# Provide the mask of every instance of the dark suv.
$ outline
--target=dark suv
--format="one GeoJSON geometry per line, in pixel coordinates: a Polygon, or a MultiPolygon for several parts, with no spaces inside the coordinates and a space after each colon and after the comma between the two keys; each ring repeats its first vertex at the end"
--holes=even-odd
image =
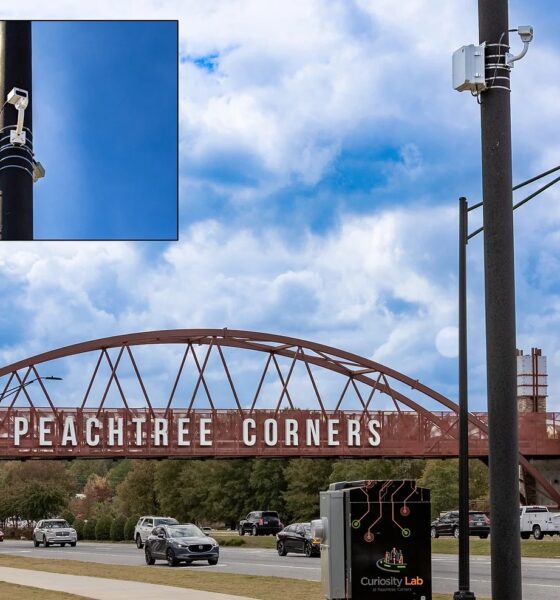
{"type": "MultiPolygon", "coordinates": [[[[459,537],[459,511],[451,511],[441,516],[432,522],[431,527],[431,538],[437,538],[440,536],[448,536],[459,537]]],[[[474,511],[469,511],[469,536],[478,536],[483,539],[487,538],[490,532],[490,520],[484,512],[474,511]]]]}
{"type": "Polygon", "coordinates": [[[284,527],[280,520],[277,512],[273,511],[253,511],[248,514],[246,518],[240,521],[238,528],[239,535],[243,536],[246,532],[253,536],[262,535],[275,535],[281,531],[284,527]]]}

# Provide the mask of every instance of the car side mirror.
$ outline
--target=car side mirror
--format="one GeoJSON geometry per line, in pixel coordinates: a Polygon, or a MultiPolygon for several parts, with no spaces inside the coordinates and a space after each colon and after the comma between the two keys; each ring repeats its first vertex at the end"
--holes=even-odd
{"type": "Polygon", "coordinates": [[[158,532],[157,537],[161,539],[165,539],[165,534],[163,533],[159,533],[158,532]]]}

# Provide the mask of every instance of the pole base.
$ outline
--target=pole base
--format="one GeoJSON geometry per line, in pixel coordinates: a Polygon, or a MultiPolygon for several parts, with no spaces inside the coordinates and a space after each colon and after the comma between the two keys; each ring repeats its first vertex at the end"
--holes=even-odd
{"type": "Polygon", "coordinates": [[[474,592],[468,591],[462,590],[464,591],[459,591],[455,592],[453,596],[453,600],[476,600],[476,598],[474,592]]]}

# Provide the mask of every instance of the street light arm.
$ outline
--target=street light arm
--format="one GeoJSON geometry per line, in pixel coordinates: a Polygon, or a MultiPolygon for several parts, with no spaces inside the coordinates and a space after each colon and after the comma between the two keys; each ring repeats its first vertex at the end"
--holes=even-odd
{"type": "Polygon", "coordinates": [[[512,191],[515,191],[548,175],[560,170],[560,165],[540,174],[518,184],[512,188],[512,191]]]}
{"type": "Polygon", "coordinates": [[[33,379],[26,381],[15,387],[10,389],[3,393],[0,397],[0,402],[5,398],[10,396],[16,393],[36,381],[41,380],[54,380],[59,381],[64,379],[62,377],[52,376],[40,376],[33,379]]]}
{"type": "MultiPolygon", "coordinates": [[[[560,182],[560,175],[517,203],[513,205],[513,210],[514,210],[522,206],[532,199],[557,183],[560,182]]],[[[514,190],[555,171],[560,170],[560,166],[559,166],[528,181],[513,188],[514,190]]],[[[481,227],[467,235],[467,241],[474,237],[483,231],[485,227],[481,227]]],[[[468,208],[469,211],[481,206],[483,202],[480,202],[468,208]]]]}
{"type": "Polygon", "coordinates": [[[513,210],[518,208],[530,200],[555,184],[560,181],[560,177],[557,177],[528,196],[514,205],[513,210]]]}

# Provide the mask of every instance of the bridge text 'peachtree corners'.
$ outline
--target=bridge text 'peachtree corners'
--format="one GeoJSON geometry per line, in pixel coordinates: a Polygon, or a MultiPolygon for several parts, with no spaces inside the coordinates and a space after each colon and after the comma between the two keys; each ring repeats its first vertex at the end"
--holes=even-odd
{"type": "Polygon", "coordinates": [[[8,416],[7,427],[0,431],[0,447],[8,445],[14,448],[36,447],[45,448],[107,447],[111,448],[136,447],[162,447],[188,448],[192,446],[203,448],[223,444],[228,438],[247,448],[258,446],[290,448],[305,448],[320,447],[335,448],[341,446],[350,448],[375,447],[381,445],[381,423],[378,419],[344,413],[326,416],[299,410],[297,415],[290,411],[290,415],[272,411],[256,411],[248,416],[240,414],[236,411],[191,413],[172,411],[139,414],[129,410],[76,411],[70,415],[69,411],[19,410],[8,416]]]}

